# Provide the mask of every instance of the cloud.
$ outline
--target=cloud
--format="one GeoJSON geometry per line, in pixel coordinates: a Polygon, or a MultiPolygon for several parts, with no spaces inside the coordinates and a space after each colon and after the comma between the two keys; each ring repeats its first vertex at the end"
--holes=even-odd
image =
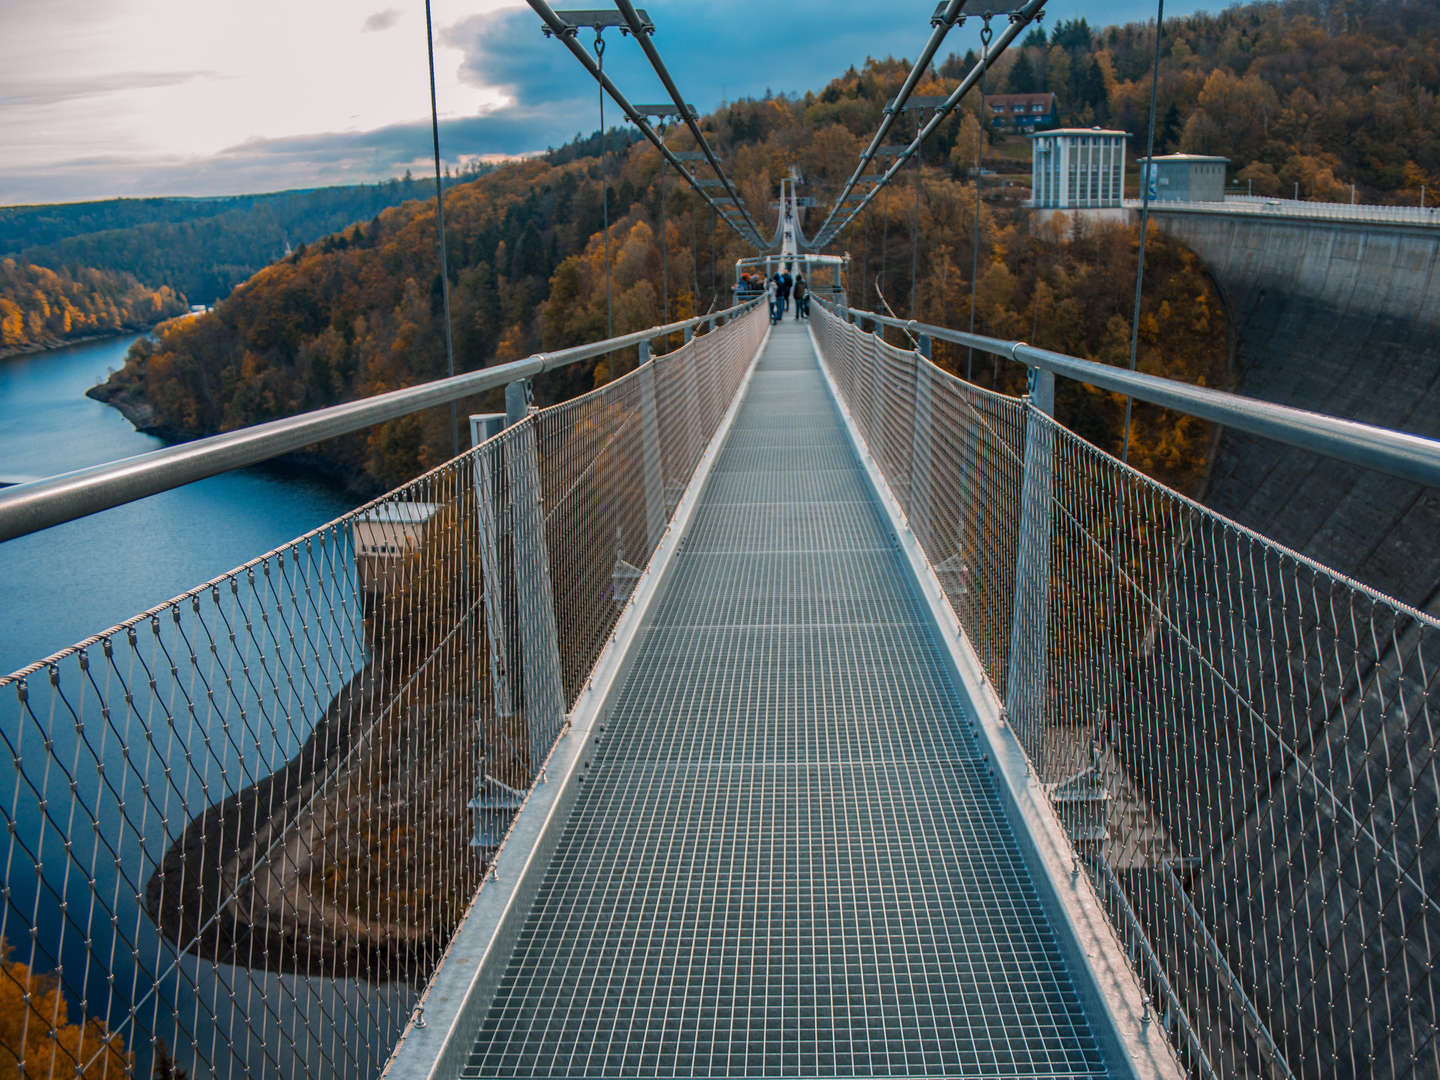
{"type": "Polygon", "coordinates": [[[25,106],[48,106],[81,99],[96,97],[120,91],[176,86],[196,80],[216,77],[212,71],[176,71],[172,72],[130,72],[71,79],[37,79],[10,89],[0,85],[0,106],[12,107],[25,106]]]}
{"type": "Polygon", "coordinates": [[[458,72],[460,80],[468,85],[500,88],[519,101],[536,104],[574,97],[582,79],[590,86],[594,85],[560,42],[542,36],[539,18],[529,8],[500,10],[467,18],[443,30],[440,36],[444,42],[462,53],[463,58],[458,72]]]}
{"type": "MultiPolygon", "coordinates": [[[[725,101],[766,91],[799,92],[816,88],[869,56],[916,55],[929,32],[927,22],[896,20],[891,9],[858,0],[792,0],[759,16],[755,8],[743,4],[654,0],[645,5],[657,27],[654,41],[686,99],[703,113],[725,101]]],[[[528,9],[509,9],[466,18],[444,31],[444,41],[464,54],[458,77],[463,83],[504,89],[515,101],[533,106],[596,101],[595,83],[561,42],[542,36],[539,19],[528,9]]],[[[604,69],[632,102],[665,102],[669,98],[634,40],[611,30],[605,34],[604,69]]],[[[582,29],[579,40],[590,49],[594,34],[582,29]]],[[[593,112],[582,125],[588,130],[596,126],[593,112]]],[[[572,115],[564,126],[573,131],[577,120],[572,115]]]]}
{"type": "MultiPolygon", "coordinates": [[[[54,165],[6,169],[0,176],[0,205],[146,195],[219,195],[372,182],[401,174],[409,167],[419,174],[430,169],[432,146],[428,122],[390,126],[366,132],[335,132],[285,138],[251,140],[206,157],[165,156],[140,159],[124,154],[95,155],[54,165]]],[[[504,158],[523,155],[537,149],[535,133],[542,118],[526,107],[516,107],[485,115],[440,123],[443,161],[453,167],[475,158],[504,158]]],[[[574,135],[574,128],[555,141],[574,135]]]]}
{"type": "MultiPolygon", "coordinates": [[[[0,203],[151,194],[216,194],[371,181],[394,175],[430,156],[424,44],[402,50],[384,31],[403,20],[405,9],[388,7],[354,22],[358,10],[341,0],[247,0],[244,10],[221,7],[200,21],[178,0],[0,0],[0,142],[8,159],[0,171],[0,203]],[[182,56],[190,70],[138,72],[129,69],[135,55],[182,56]],[[94,15],[56,23],[56,5],[94,15]]],[[[868,57],[915,57],[929,34],[928,3],[903,11],[868,0],[791,0],[767,10],[729,0],[645,0],[657,28],[654,40],[687,100],[704,114],[735,98],[814,90],[868,57]]],[[[443,154],[447,161],[539,151],[598,127],[597,86],[561,42],[543,37],[537,15],[514,4],[438,27],[436,52],[443,154]]],[[[668,98],[635,42],[613,30],[606,33],[605,68],[632,102],[665,102],[668,98]]],[[[1119,0],[1106,14],[1115,21],[1153,15],[1152,0],[1119,0]]],[[[947,39],[939,56],[965,51],[979,41],[974,19],[947,39]]],[[[1051,20],[1083,14],[1081,0],[1051,0],[1051,20]]],[[[620,122],[619,110],[606,100],[606,125],[620,122]]],[[[466,0],[470,10],[509,0],[466,0]]],[[[1200,5],[1194,0],[1175,0],[1181,14],[1200,5]]]]}
{"type": "Polygon", "coordinates": [[[362,27],[362,32],[376,32],[388,30],[395,25],[401,14],[400,10],[392,8],[374,13],[367,18],[362,27]]]}

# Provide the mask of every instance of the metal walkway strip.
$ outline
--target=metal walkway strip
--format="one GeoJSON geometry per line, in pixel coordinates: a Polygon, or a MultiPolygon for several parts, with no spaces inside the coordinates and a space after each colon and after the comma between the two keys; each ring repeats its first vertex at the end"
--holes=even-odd
{"type": "Polygon", "coordinates": [[[615,695],[582,783],[462,1073],[468,1077],[930,1076],[1089,1077],[1108,1073],[906,569],[841,429],[805,330],[783,323],[771,337],[615,695]]]}

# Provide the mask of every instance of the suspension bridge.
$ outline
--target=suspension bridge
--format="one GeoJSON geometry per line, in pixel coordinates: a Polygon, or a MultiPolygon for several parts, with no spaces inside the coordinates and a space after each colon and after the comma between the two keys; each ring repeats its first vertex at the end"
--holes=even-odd
{"type": "MultiPolygon", "coordinates": [[[[644,11],[559,12],[532,0],[546,27],[757,254],[748,264],[805,271],[817,288],[808,321],[743,296],[727,310],[457,376],[0,491],[2,540],[395,418],[505,388],[506,412],[472,417],[473,448],[343,518],[0,680],[0,733],[13,767],[4,801],[0,1062],[26,1076],[714,1077],[1440,1076],[1440,844],[1439,621],[1184,498],[1081,439],[1054,416],[1055,378],[1072,379],[1432,490],[1440,487],[1440,442],[851,306],[835,238],[933,130],[885,155],[885,138],[947,33],[980,4],[942,2],[919,60],[812,240],[795,182],[782,183],[775,231],[762,235],[662,62],[644,11]],[[577,35],[622,27],[640,42],[674,102],[633,106],[577,35]],[[591,393],[541,410],[529,401],[538,374],[636,348],[636,366],[591,393]],[[936,339],[1027,368],[1027,394],[1007,397],[952,376],[929,359],[936,339]],[[664,108],[684,120],[700,149],[681,157],[647,121],[664,108]]],[[[1041,7],[1020,5],[960,88],[931,107],[938,123],[1041,7]]]]}

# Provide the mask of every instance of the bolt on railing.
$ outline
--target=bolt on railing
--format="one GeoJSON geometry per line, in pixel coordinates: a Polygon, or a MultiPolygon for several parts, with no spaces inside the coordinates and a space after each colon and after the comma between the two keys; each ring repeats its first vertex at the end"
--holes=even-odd
{"type": "Polygon", "coordinates": [[[813,325],[824,361],[986,674],[1117,936],[1183,1061],[1197,1076],[1440,1076],[1440,977],[1440,716],[1432,702],[1440,673],[1440,623],[1252,532],[1134,471],[1054,422],[1049,405],[1055,354],[1015,352],[1032,363],[1030,393],[1020,400],[972,386],[817,304],[813,325]]]}
{"type": "Polygon", "coordinates": [[[0,743],[9,755],[12,782],[0,809],[5,875],[0,900],[0,1068],[27,1076],[173,1075],[370,1077],[379,1072],[533,782],[757,350],[767,324],[755,306],[591,393],[534,413],[519,399],[517,421],[480,445],[393,492],[225,575],[0,681],[0,743]]]}

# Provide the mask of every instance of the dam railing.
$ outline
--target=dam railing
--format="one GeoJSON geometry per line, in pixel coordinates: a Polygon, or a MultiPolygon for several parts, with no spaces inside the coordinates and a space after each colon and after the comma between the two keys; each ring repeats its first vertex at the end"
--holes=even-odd
{"type": "MultiPolygon", "coordinates": [[[[5,872],[0,913],[0,1068],[26,1076],[313,1076],[370,1077],[379,1072],[549,751],[754,356],[767,324],[753,304],[722,314],[730,320],[581,397],[534,413],[525,407],[493,438],[364,507],[149,611],[0,680],[0,734],[12,771],[0,812],[5,872]]],[[[257,442],[254,429],[123,464],[110,486],[167,484],[182,469],[257,442]]],[[[12,512],[54,517],[104,489],[104,468],[33,493],[20,488],[12,512]]],[[[575,360],[715,321],[699,318],[567,352],[575,360]]],[[[458,378],[508,382],[557,363],[552,355],[458,378]]],[[[315,439],[314,415],[277,424],[265,447],[315,439]]],[[[434,385],[405,392],[407,409],[437,405],[434,385]]],[[[375,401],[342,407],[352,422],[376,414],[375,401]]]]}
{"type": "MultiPolygon", "coordinates": [[[[1440,949],[1440,717],[1434,692],[1440,677],[1440,624],[1186,499],[1079,438],[1053,419],[1053,374],[1107,381],[1145,395],[1155,388],[1144,377],[1007,342],[817,305],[813,325],[823,358],[859,431],[1074,847],[1074,873],[1087,875],[1164,1027],[1192,1074],[1206,1076],[1408,1076],[1440,1073],[1436,959],[1440,949]],[[926,360],[932,335],[1028,364],[1031,392],[1020,400],[958,380],[926,360]],[[907,328],[919,347],[896,348],[850,319],[907,328]]],[[[1246,426],[1253,418],[1234,396],[1210,392],[1211,418],[1246,426]]],[[[1307,425],[1296,409],[1291,441],[1319,436],[1326,424],[1307,425]]]]}
{"type": "MultiPolygon", "coordinates": [[[[1224,201],[1179,201],[1152,199],[1149,205],[1152,212],[1185,212],[1258,216],[1276,219],[1295,218],[1341,222],[1398,225],[1415,225],[1440,228],[1440,208],[1429,206],[1382,205],[1326,202],[1283,198],[1226,194],[1224,201]]],[[[1139,210],[1142,204],[1140,199],[1127,198],[1122,202],[1126,208],[1139,210]]]]}

